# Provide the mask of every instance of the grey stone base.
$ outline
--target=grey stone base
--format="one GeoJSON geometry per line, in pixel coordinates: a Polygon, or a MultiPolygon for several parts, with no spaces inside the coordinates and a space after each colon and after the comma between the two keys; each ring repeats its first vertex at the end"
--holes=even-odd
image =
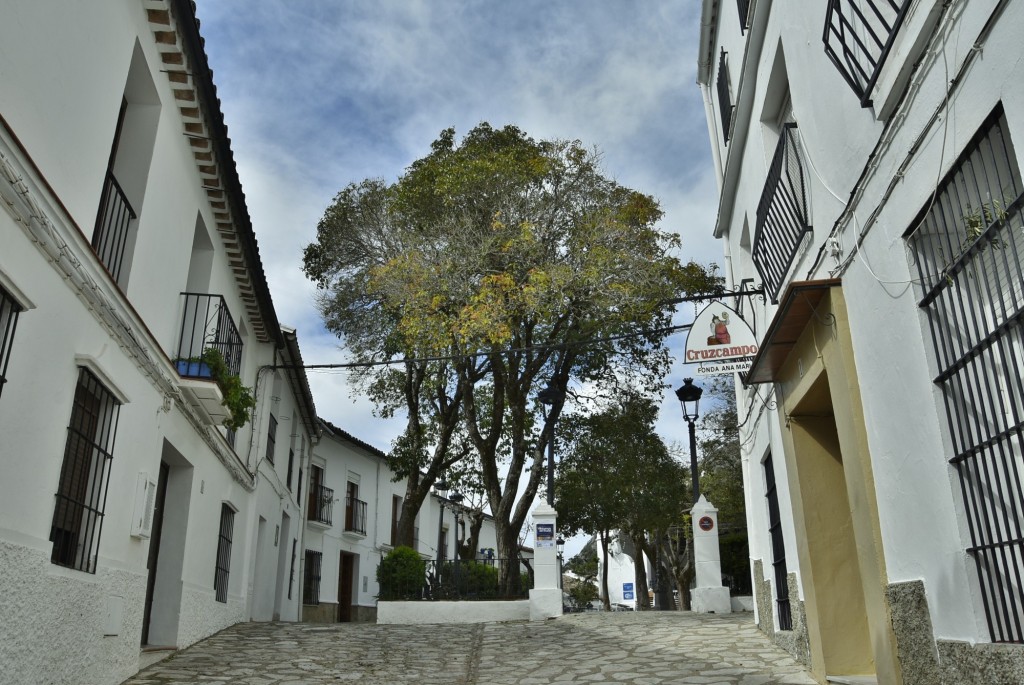
{"type": "Polygon", "coordinates": [[[377,617],[377,608],[374,606],[353,606],[351,612],[352,622],[359,623],[376,623],[377,617]]]}
{"type": "Polygon", "coordinates": [[[775,610],[775,602],[769,581],[764,579],[762,560],[754,560],[754,598],[758,611],[758,627],[780,647],[785,650],[795,659],[808,668],[811,664],[809,642],[804,603],[798,599],[799,594],[796,574],[788,574],[787,578],[792,624],[792,630],[784,631],[777,631],[774,624],[775,610]]]}
{"type": "Polygon", "coordinates": [[[302,605],[302,621],[310,623],[336,623],[338,614],[338,603],[322,603],[317,605],[302,605]]]}
{"type": "Polygon", "coordinates": [[[887,594],[904,685],[978,685],[1024,683],[1024,645],[980,644],[946,640],[935,641],[924,584],[921,580],[890,584],[887,589],[887,594]]]}
{"type": "Polygon", "coordinates": [[[939,670],[942,685],[987,685],[995,683],[1024,683],[1024,645],[990,644],[973,644],[955,641],[938,640],[937,644],[939,659],[939,670]]]}

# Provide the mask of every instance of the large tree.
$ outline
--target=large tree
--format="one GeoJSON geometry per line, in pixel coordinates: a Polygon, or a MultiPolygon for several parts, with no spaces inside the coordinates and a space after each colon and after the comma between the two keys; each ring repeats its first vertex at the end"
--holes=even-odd
{"type": "Polygon", "coordinates": [[[466,453],[479,459],[480,478],[497,530],[499,557],[515,559],[518,536],[545,472],[544,447],[550,439],[571,385],[612,389],[624,383],[653,389],[667,369],[668,356],[662,344],[672,317],[667,301],[687,292],[711,290],[718,282],[713,270],[675,258],[679,238],[656,228],[661,212],[654,198],[619,185],[602,172],[599,155],[576,141],[536,141],[512,125],[498,130],[482,123],[457,143],[453,129],[442,132],[427,156],[413,163],[395,184],[367,180],[340,192],[318,227],[317,242],[306,248],[305,269],[322,290],[321,308],[328,326],[343,336],[355,356],[368,359],[403,356],[413,365],[425,358],[445,357],[443,375],[435,373],[436,362],[425,363],[430,380],[417,387],[430,394],[430,401],[404,399],[411,418],[402,453],[412,466],[428,464],[426,481],[455,459],[450,443],[435,461],[422,456],[450,428],[452,440],[464,432],[466,453]],[[537,390],[546,383],[563,393],[547,411],[536,400],[537,390]],[[460,414],[459,428],[446,423],[445,406],[460,414]]]}

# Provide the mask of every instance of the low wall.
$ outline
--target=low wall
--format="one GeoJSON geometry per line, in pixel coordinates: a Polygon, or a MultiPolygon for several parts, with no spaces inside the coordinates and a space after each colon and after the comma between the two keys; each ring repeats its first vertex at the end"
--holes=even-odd
{"type": "Polygon", "coordinates": [[[441,624],[494,622],[526,620],[530,619],[530,600],[516,600],[514,601],[437,601],[379,601],[377,608],[377,624],[441,624]]]}
{"type": "Polygon", "coordinates": [[[753,596],[733,596],[731,599],[732,612],[753,612],[754,608],[754,600],[753,596]]]}

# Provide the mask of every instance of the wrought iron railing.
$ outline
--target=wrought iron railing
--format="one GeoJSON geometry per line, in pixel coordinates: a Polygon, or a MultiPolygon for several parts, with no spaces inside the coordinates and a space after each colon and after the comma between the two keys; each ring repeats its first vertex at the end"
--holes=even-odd
{"type": "Polygon", "coordinates": [[[308,520],[329,525],[332,523],[332,514],[334,493],[333,489],[320,485],[313,485],[310,489],[308,500],[308,520]]]}
{"type": "Polygon", "coordinates": [[[752,249],[752,258],[764,284],[765,292],[776,302],[785,276],[795,259],[803,236],[811,231],[806,195],[805,180],[797,139],[797,124],[787,122],[782,128],[757,210],[755,234],[752,249]]]}
{"type": "Polygon", "coordinates": [[[192,378],[207,378],[211,376],[209,366],[203,360],[203,354],[208,350],[216,350],[223,358],[230,373],[234,375],[240,374],[243,343],[224,298],[214,294],[182,293],[184,306],[176,356],[176,366],[180,376],[192,378]]]}
{"type": "Polygon", "coordinates": [[[527,566],[517,559],[512,561],[514,565],[507,589],[501,586],[501,570],[509,561],[501,559],[458,560],[427,560],[423,562],[423,575],[410,575],[407,569],[397,569],[393,574],[389,574],[386,567],[381,567],[379,599],[388,600],[411,600],[433,601],[459,599],[464,600],[518,599],[527,597],[532,585],[532,577],[527,566]]]}
{"type": "Polygon", "coordinates": [[[1020,371],[1024,363],[1024,188],[1005,114],[1000,107],[991,114],[938,187],[906,235],[921,286],[919,306],[926,312],[933,344],[934,381],[943,393],[952,453],[947,458],[959,477],[964,517],[970,540],[966,550],[973,564],[992,642],[1024,643],[1024,395],[1024,381],[1020,371]]]}
{"type": "Polygon", "coordinates": [[[910,5],[910,0],[829,0],[824,29],[823,39],[826,53],[856,94],[864,107],[872,106],[871,94],[900,27],[910,5]]]}
{"type": "Polygon", "coordinates": [[[716,82],[723,136],[723,142],[727,144],[729,140],[734,109],[731,98],[728,67],[728,52],[721,50],[717,78],[716,82]]]}
{"type": "Polygon", "coordinates": [[[358,533],[364,535],[366,534],[366,522],[367,502],[350,497],[346,497],[345,525],[345,531],[358,533]]]}
{"type": "Polygon", "coordinates": [[[131,234],[135,226],[134,221],[137,217],[135,212],[112,172],[108,170],[106,175],[92,241],[92,245],[97,255],[115,280],[120,282],[126,249],[131,242],[131,234]]]}

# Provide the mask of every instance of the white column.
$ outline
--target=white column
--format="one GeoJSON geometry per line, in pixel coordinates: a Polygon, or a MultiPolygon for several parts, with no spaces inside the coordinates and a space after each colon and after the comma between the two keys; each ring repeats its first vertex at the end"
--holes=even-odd
{"type": "Polygon", "coordinates": [[[731,613],[731,601],[728,588],[721,584],[721,568],[717,514],[718,510],[701,495],[698,501],[691,510],[692,517],[696,586],[691,593],[691,610],[700,613],[731,613]]]}
{"type": "Polygon", "coordinates": [[[556,526],[556,510],[543,502],[533,512],[533,520],[535,524],[534,579],[534,587],[530,592],[530,620],[541,620],[562,615],[562,592],[559,581],[556,541],[557,537],[556,526]]]}

